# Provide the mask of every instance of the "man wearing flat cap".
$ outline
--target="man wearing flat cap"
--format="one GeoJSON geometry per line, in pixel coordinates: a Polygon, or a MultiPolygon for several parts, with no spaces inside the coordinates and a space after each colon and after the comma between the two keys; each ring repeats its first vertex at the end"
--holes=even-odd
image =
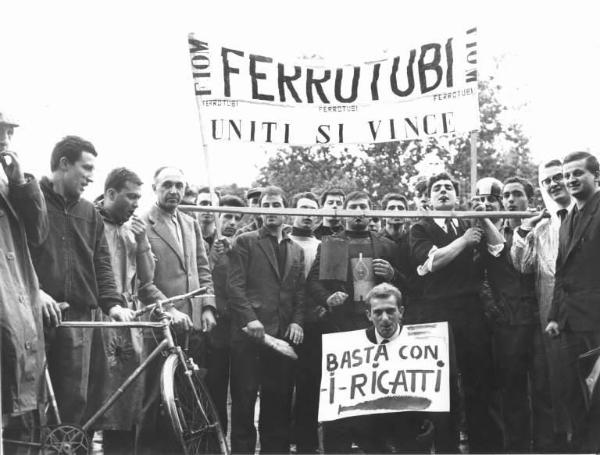
{"type": "Polygon", "coordinates": [[[0,161],[3,170],[0,174],[0,277],[0,318],[2,342],[1,356],[2,416],[4,435],[6,439],[19,438],[19,431],[31,422],[32,412],[38,409],[45,359],[42,320],[56,324],[60,318],[58,307],[51,303],[47,308],[42,302],[37,278],[27,243],[34,245],[41,243],[48,235],[48,220],[46,206],[37,181],[30,174],[24,174],[17,154],[9,148],[16,123],[0,111],[0,161]]]}

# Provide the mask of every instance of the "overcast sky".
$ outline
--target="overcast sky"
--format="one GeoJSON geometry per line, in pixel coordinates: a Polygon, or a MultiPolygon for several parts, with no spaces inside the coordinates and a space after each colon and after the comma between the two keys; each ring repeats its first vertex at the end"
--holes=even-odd
{"type": "MultiPolygon", "coordinates": [[[[403,49],[402,43],[417,36],[426,38],[429,32],[464,30],[473,26],[478,27],[481,76],[494,74],[504,87],[503,100],[511,107],[509,114],[524,124],[536,160],[581,148],[600,150],[597,108],[600,104],[600,90],[595,86],[600,72],[600,34],[596,33],[598,13],[593,2],[503,2],[331,1],[177,1],[173,2],[131,1],[1,1],[0,108],[14,115],[21,123],[13,142],[13,149],[20,153],[27,169],[38,175],[49,173],[49,155],[55,142],[66,134],[78,134],[92,141],[99,152],[97,181],[86,194],[89,199],[99,193],[107,171],[121,164],[135,169],[148,184],[154,169],[167,163],[183,167],[192,182],[205,181],[197,112],[193,94],[186,35],[192,31],[199,37],[263,54],[293,58],[315,54],[351,63],[381,55],[383,49],[403,49]],[[498,70],[494,65],[494,57],[505,56],[498,70]]],[[[257,145],[238,144],[211,147],[214,183],[248,185],[255,178],[269,151],[257,145]]]]}

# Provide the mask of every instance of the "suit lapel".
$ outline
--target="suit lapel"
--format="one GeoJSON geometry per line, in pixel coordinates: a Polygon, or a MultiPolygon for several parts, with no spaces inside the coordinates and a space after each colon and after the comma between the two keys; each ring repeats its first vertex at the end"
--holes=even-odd
{"type": "MultiPolygon", "coordinates": [[[[159,209],[153,207],[152,217],[150,219],[153,223],[152,228],[155,232],[174,252],[180,261],[183,268],[185,268],[185,263],[182,254],[183,253],[176,239],[175,239],[169,226],[167,226],[163,216],[158,215],[155,210],[159,209]]],[[[183,228],[182,233],[183,235],[183,228]]]]}
{"type": "MultiPolygon", "coordinates": [[[[195,255],[195,252],[190,251],[191,247],[190,242],[186,240],[194,238],[195,234],[193,231],[194,227],[193,224],[193,220],[183,216],[178,212],[178,219],[182,234],[182,244],[184,264],[187,264],[187,258],[191,255],[195,255]],[[188,222],[192,220],[192,223],[188,222]]],[[[208,250],[207,253],[208,256],[208,250]]]]}
{"type": "Polygon", "coordinates": [[[276,258],[271,244],[271,239],[264,237],[259,239],[258,243],[260,247],[263,251],[272,267],[278,279],[281,280],[281,277],[279,273],[279,269],[278,262],[276,258]]]}
{"type": "Polygon", "coordinates": [[[292,242],[290,241],[285,241],[284,243],[286,247],[286,259],[284,269],[284,274],[282,280],[284,282],[287,277],[291,269],[293,260],[292,254],[292,242]]]}
{"type": "MultiPolygon", "coordinates": [[[[565,262],[576,246],[578,245],[594,217],[597,210],[600,199],[600,195],[596,194],[594,197],[593,201],[590,201],[590,206],[586,207],[583,214],[580,213],[578,223],[570,241],[564,262],[565,262]]],[[[570,216],[574,216],[574,210],[572,210],[570,216]]]]}

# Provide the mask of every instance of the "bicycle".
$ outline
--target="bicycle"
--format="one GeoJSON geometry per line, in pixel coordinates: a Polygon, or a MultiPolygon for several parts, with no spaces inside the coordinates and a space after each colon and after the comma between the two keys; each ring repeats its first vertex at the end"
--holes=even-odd
{"type": "Polygon", "coordinates": [[[62,322],[59,326],[83,328],[116,327],[151,329],[162,329],[163,339],[135,370],[110,396],[104,404],[81,426],[62,423],[48,372],[45,375],[49,401],[47,412],[52,408],[55,425],[42,427],[40,442],[27,442],[4,439],[5,443],[16,444],[39,448],[41,453],[55,453],[69,455],[91,453],[92,445],[88,433],[99,418],[113,405],[154,359],[163,353],[168,354],[162,367],[160,380],[161,398],[169,417],[173,429],[181,445],[183,453],[187,455],[214,453],[229,455],[229,448],[215,407],[200,374],[200,370],[194,362],[174,340],[170,327],[171,319],[164,307],[206,292],[204,287],[190,293],[173,297],[148,306],[136,312],[136,317],[152,311],[158,322],[62,322]]]}

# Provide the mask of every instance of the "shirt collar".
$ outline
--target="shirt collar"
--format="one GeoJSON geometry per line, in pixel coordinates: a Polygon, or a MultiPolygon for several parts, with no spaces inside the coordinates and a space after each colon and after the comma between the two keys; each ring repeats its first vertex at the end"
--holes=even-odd
{"type": "MultiPolygon", "coordinates": [[[[262,237],[268,237],[277,240],[277,237],[270,232],[265,226],[264,226],[259,229],[259,233],[260,232],[262,237]]],[[[282,238],[281,242],[287,241],[291,241],[291,240],[288,235],[288,230],[283,228],[282,233],[282,238]]]]}
{"type": "MultiPolygon", "coordinates": [[[[389,338],[388,339],[390,342],[396,339],[400,334],[401,329],[401,325],[399,323],[398,326],[394,334],[389,338]]],[[[377,330],[376,328],[375,330],[375,334],[377,342],[377,344],[381,344],[381,343],[385,338],[381,336],[377,330]]]]}
{"type": "Polygon", "coordinates": [[[177,220],[177,213],[178,209],[177,209],[172,213],[171,213],[167,211],[162,208],[156,202],[156,206],[158,209],[158,213],[163,217],[170,220],[177,220]]]}
{"type": "MultiPolygon", "coordinates": [[[[434,218],[433,220],[445,233],[446,231],[446,218],[434,218]]],[[[458,228],[458,221],[456,218],[452,218],[451,221],[456,231],[458,228]]]]}

